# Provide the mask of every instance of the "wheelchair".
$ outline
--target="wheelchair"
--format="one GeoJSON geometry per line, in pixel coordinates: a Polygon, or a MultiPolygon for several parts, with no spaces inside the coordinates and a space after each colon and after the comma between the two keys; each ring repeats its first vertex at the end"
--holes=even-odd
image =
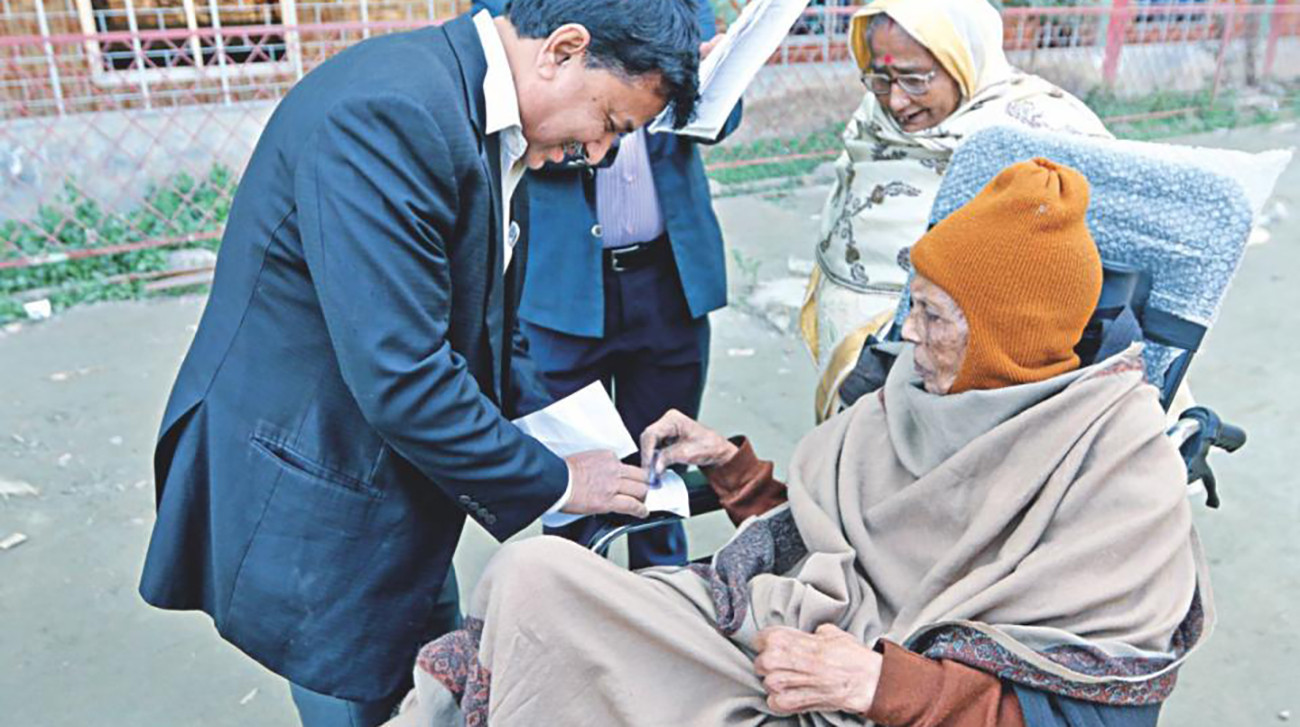
{"type": "MultiPolygon", "coordinates": [[[[1088,178],[1092,190],[1087,220],[1103,262],[1103,288],[1096,309],[1076,350],[1085,366],[1107,358],[1136,341],[1143,341],[1147,379],[1160,390],[1162,404],[1168,412],[1193,358],[1215,320],[1246,248],[1253,217],[1245,192],[1237,182],[1215,172],[1158,154],[1158,145],[1053,134],[1019,127],[993,127],[971,134],[951,160],[930,214],[931,227],[967,202],[1008,165],[1042,156],[1079,170],[1088,178]]],[[[1244,430],[1225,422],[1210,407],[1196,406],[1181,412],[1167,432],[1186,464],[1189,488],[1203,487],[1208,508],[1220,507],[1218,483],[1208,459],[1215,448],[1232,454],[1246,444],[1244,430]]],[[[911,305],[905,292],[887,333],[867,340],[856,366],[837,392],[843,408],[851,405],[860,397],[881,387],[893,359],[888,343],[898,340],[902,323],[911,305]]],[[[603,557],[619,538],[679,520],[679,516],[660,513],[643,520],[612,518],[586,544],[603,557]]],[[[721,508],[702,471],[685,472],[693,517],[721,508]]]]}

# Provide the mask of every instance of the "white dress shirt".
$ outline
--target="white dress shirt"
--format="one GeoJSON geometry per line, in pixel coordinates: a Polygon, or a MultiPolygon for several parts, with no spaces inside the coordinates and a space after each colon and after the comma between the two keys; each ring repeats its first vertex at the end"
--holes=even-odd
{"type": "MultiPolygon", "coordinates": [[[[482,9],[473,18],[485,56],[487,67],[483,87],[485,98],[485,134],[499,134],[502,189],[503,270],[508,269],[518,237],[518,226],[511,220],[511,199],[526,170],[524,157],[528,144],[523,134],[516,89],[511,68],[497,28],[489,12],[482,9]]],[[[557,512],[567,504],[572,491],[572,471],[570,471],[565,493],[546,513],[557,512]]]]}
{"type": "Polygon", "coordinates": [[[511,222],[511,199],[526,170],[524,159],[527,143],[523,134],[516,89],[512,73],[499,33],[489,12],[483,9],[473,18],[486,59],[487,69],[483,85],[486,107],[485,134],[499,134],[502,189],[503,270],[508,268],[518,236],[518,227],[511,222]]]}

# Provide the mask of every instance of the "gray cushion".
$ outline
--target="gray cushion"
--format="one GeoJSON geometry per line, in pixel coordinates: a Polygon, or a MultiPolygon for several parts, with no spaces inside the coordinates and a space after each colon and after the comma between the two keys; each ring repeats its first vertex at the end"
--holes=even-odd
{"type": "MultiPolygon", "coordinates": [[[[970,200],[1005,167],[1040,156],[1071,167],[1086,175],[1092,188],[1087,222],[1104,261],[1140,267],[1150,272],[1154,280],[1148,306],[1208,328],[1214,323],[1232,278],[1242,258],[1253,218],[1245,193],[1237,182],[1202,168],[1157,157],[1157,145],[1140,144],[1006,127],[995,127],[972,134],[953,155],[929,219],[933,225],[970,200]],[[1143,154],[1143,146],[1152,147],[1152,154],[1143,154]]],[[[1149,379],[1158,386],[1180,350],[1151,343],[1145,351],[1149,379]]],[[[898,314],[900,323],[908,305],[905,299],[898,314]]]]}

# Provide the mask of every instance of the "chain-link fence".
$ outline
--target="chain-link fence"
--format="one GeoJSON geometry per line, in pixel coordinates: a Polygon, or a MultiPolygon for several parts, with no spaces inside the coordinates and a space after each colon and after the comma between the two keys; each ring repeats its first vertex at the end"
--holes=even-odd
{"type": "MultiPolygon", "coordinates": [[[[1252,108],[1267,112],[1298,111],[1294,83],[1300,76],[1300,5],[1293,1],[1215,3],[1186,0],[1164,3],[1135,0],[1040,0],[1034,4],[1003,7],[1004,46],[1013,65],[1043,76],[1084,99],[1101,117],[1125,130],[1143,131],[1147,122],[1217,114],[1216,123],[1255,118],[1252,108]]],[[[858,9],[845,0],[816,1],[748,92],[745,121],[739,133],[705,155],[714,178],[733,181],[806,172],[836,155],[840,130],[865,93],[848,49],[848,19],[858,9]]],[[[720,17],[732,11],[737,0],[719,0],[720,17]]]]}
{"type": "MultiPolygon", "coordinates": [[[[4,0],[0,25],[0,319],[21,315],[21,302],[50,297],[57,307],[87,299],[130,296],[189,283],[210,264],[208,255],[175,255],[176,250],[215,247],[240,172],[277,100],[305,73],[330,56],[367,36],[425,26],[467,9],[467,0],[301,2],[291,0],[42,0],[4,0]]],[[[1236,108],[1245,97],[1300,72],[1300,5],[1284,0],[1258,4],[1193,2],[1157,4],[1135,0],[1083,1],[1046,7],[1005,7],[1005,44],[1014,64],[1045,76],[1093,103],[1102,116],[1120,121],[1196,114],[1212,108],[1236,108]]],[[[711,174],[723,183],[805,172],[835,156],[840,130],[864,93],[846,42],[850,15],[857,9],[840,0],[815,0],[746,94],[745,121],[738,133],[705,154],[711,174]]],[[[715,0],[723,26],[739,10],[742,0],[715,0]]]]}

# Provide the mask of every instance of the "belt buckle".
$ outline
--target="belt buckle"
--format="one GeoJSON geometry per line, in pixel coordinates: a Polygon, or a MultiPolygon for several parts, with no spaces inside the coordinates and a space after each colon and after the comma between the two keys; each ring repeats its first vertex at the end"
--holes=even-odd
{"type": "Polygon", "coordinates": [[[628,271],[631,268],[626,267],[620,262],[622,254],[627,251],[615,250],[611,250],[609,257],[611,271],[619,273],[628,271]]]}

